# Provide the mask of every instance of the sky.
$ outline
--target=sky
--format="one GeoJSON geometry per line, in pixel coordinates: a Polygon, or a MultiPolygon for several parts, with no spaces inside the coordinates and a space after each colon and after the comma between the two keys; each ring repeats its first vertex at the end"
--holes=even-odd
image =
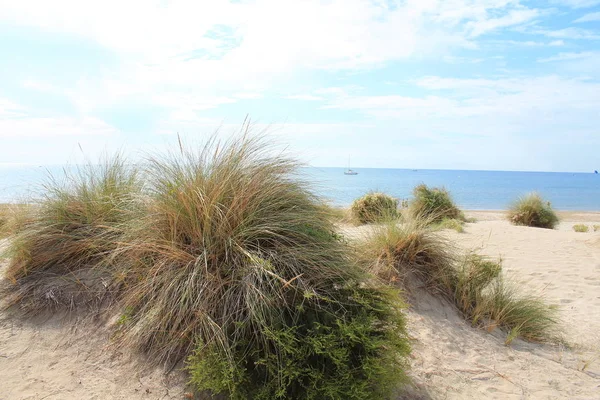
{"type": "Polygon", "coordinates": [[[0,164],[60,164],[119,150],[135,158],[174,145],[178,136],[190,143],[200,143],[217,130],[221,136],[238,131],[248,115],[257,131],[265,131],[297,158],[313,166],[506,170],[590,172],[600,167],[600,0],[402,0],[253,0],[137,0],[71,1],[0,0],[0,164]]]}

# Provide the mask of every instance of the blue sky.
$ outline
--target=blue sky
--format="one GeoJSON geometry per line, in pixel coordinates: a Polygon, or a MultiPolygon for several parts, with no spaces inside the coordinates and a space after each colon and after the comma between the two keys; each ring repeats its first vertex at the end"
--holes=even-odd
{"type": "Polygon", "coordinates": [[[83,149],[89,158],[118,148],[135,157],[175,143],[178,134],[191,142],[201,141],[218,128],[224,135],[237,130],[248,113],[258,130],[266,129],[296,156],[315,166],[345,166],[349,156],[354,167],[425,168],[560,171],[592,171],[600,166],[600,0],[553,0],[547,1],[503,0],[356,0],[118,1],[108,0],[100,2],[57,0],[51,2],[21,0],[0,4],[0,164],[57,164],[75,161],[83,149]]]}

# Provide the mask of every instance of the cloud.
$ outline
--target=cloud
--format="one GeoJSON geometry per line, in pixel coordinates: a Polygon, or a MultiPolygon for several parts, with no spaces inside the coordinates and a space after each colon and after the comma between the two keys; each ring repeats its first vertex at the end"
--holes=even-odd
{"type": "Polygon", "coordinates": [[[578,28],[571,27],[557,30],[541,30],[536,33],[545,35],[549,37],[556,38],[564,39],[585,40],[596,40],[600,39],[600,35],[594,31],[578,28]]]}
{"type": "Polygon", "coordinates": [[[552,0],[552,3],[555,4],[569,7],[578,9],[579,8],[586,8],[594,6],[600,4],[600,0],[552,0]]]}
{"type": "Polygon", "coordinates": [[[0,114],[0,138],[17,137],[22,138],[66,136],[110,135],[114,135],[118,133],[116,129],[103,121],[93,117],[74,118],[72,117],[31,117],[5,118],[0,114]]]}
{"type": "Polygon", "coordinates": [[[583,59],[588,58],[596,54],[592,52],[584,52],[576,53],[570,52],[568,53],[559,53],[558,55],[546,58],[538,59],[538,61],[543,63],[548,62],[560,61],[573,60],[583,59]]]}
{"type": "Polygon", "coordinates": [[[292,95],[284,96],[285,99],[295,100],[308,101],[320,101],[324,99],[321,97],[309,94],[295,94],[297,95],[292,95]]]}
{"type": "Polygon", "coordinates": [[[58,116],[46,117],[34,115],[25,107],[15,103],[7,99],[0,98],[0,138],[19,137],[44,137],[78,135],[113,135],[117,133],[116,129],[98,118],[86,116],[80,117],[62,117],[58,116]]]}
{"type": "Polygon", "coordinates": [[[593,12],[595,13],[590,13],[583,16],[579,18],[574,21],[576,23],[591,22],[596,21],[600,21],[600,12],[593,12]]]}
{"type": "Polygon", "coordinates": [[[470,134],[508,140],[512,137],[534,137],[543,135],[556,138],[561,137],[567,132],[574,138],[578,136],[589,138],[597,136],[596,117],[597,111],[600,107],[600,84],[584,80],[566,79],[552,76],[490,79],[458,79],[433,76],[418,80],[415,84],[429,90],[425,97],[414,97],[394,95],[374,96],[349,95],[339,98],[332,98],[327,107],[360,112],[368,116],[393,120],[399,126],[421,132],[428,132],[433,136],[442,137],[446,134],[470,134]]]}

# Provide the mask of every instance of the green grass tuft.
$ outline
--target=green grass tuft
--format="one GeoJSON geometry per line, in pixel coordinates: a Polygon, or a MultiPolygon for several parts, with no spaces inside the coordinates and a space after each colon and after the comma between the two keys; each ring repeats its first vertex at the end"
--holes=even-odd
{"type": "Polygon", "coordinates": [[[367,194],[360,198],[355,200],[351,206],[351,214],[353,219],[357,222],[361,224],[381,222],[388,219],[392,219],[398,217],[398,200],[390,196],[383,193],[377,193],[373,192],[367,194]]]}
{"type": "Polygon", "coordinates": [[[576,232],[584,233],[589,231],[589,227],[587,225],[581,224],[577,224],[573,226],[573,230],[576,232]]]}
{"type": "Polygon", "coordinates": [[[445,218],[440,221],[440,222],[433,225],[434,228],[442,230],[445,229],[449,229],[454,230],[459,233],[464,233],[464,222],[461,221],[456,219],[451,219],[445,218]]]}
{"type": "Polygon", "coordinates": [[[600,225],[593,225],[594,232],[599,231],[600,231],[600,225]]]}
{"type": "Polygon", "coordinates": [[[420,218],[424,217],[434,223],[442,221],[444,219],[452,219],[465,221],[464,214],[454,203],[448,191],[443,188],[430,188],[423,184],[413,188],[413,199],[410,204],[409,208],[410,214],[413,218],[420,218]]]}
{"type": "Polygon", "coordinates": [[[544,201],[538,193],[531,193],[518,199],[510,208],[508,214],[509,221],[516,225],[535,227],[550,229],[554,229],[559,222],[559,218],[553,210],[549,202],[544,201]]]}

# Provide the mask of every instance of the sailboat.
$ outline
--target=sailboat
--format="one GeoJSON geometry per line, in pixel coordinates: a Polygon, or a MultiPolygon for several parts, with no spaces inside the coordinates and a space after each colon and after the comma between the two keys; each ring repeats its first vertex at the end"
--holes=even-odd
{"type": "Polygon", "coordinates": [[[344,175],[358,175],[358,172],[355,171],[349,168],[350,162],[350,157],[348,157],[348,168],[345,172],[344,170],[344,175]]]}

